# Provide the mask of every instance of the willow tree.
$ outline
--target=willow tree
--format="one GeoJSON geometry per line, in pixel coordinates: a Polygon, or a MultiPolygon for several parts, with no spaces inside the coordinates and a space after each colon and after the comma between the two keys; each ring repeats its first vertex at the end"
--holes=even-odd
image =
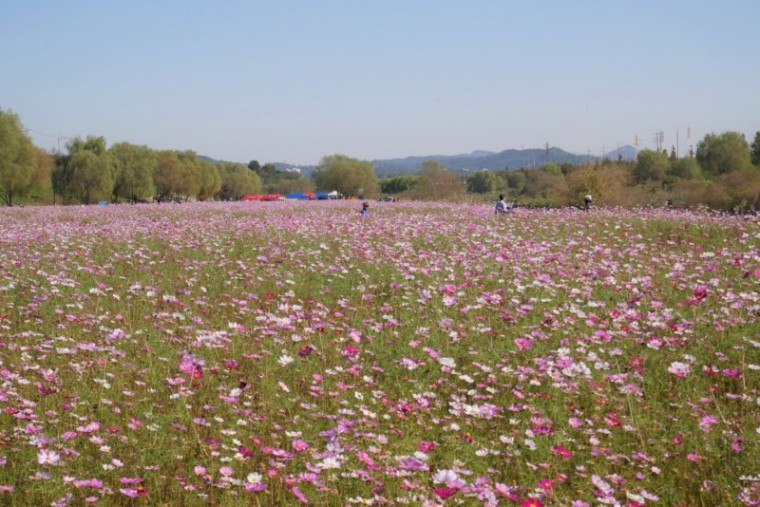
{"type": "Polygon", "coordinates": [[[440,162],[433,160],[424,161],[415,186],[406,193],[407,197],[412,199],[437,201],[450,200],[460,200],[466,195],[466,184],[455,174],[450,171],[440,162]]]}
{"type": "Polygon", "coordinates": [[[0,195],[5,205],[12,206],[15,198],[25,195],[29,189],[34,171],[36,167],[34,145],[25,132],[18,116],[11,112],[5,112],[0,108],[0,195]]]}
{"type": "Polygon", "coordinates": [[[153,180],[153,175],[157,166],[157,161],[155,152],[146,146],[139,146],[124,142],[113,145],[110,150],[117,163],[117,174],[113,190],[114,198],[128,200],[133,203],[150,201],[155,193],[155,186],[153,180]]]}
{"type": "Polygon", "coordinates": [[[379,196],[379,184],[371,162],[355,159],[339,154],[323,157],[315,169],[313,176],[317,190],[326,191],[337,191],[345,195],[371,198],[379,196]]]}
{"type": "Polygon", "coordinates": [[[224,163],[219,168],[222,183],[218,192],[218,197],[222,200],[238,200],[247,194],[256,194],[261,192],[262,188],[261,180],[258,175],[241,164],[229,163],[224,163]]]}
{"type": "Polygon", "coordinates": [[[107,199],[112,196],[117,169],[117,164],[116,160],[106,147],[106,140],[102,137],[89,136],[85,139],[76,137],[67,145],[68,155],[56,157],[56,166],[53,172],[53,186],[57,193],[66,195],[71,199],[81,203],[88,204],[107,199]]]}

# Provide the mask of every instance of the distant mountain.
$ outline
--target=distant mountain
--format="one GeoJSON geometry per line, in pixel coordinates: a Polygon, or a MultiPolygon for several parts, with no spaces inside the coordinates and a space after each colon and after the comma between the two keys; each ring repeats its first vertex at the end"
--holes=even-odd
{"type": "Polygon", "coordinates": [[[604,158],[606,158],[613,161],[617,161],[619,159],[625,161],[636,161],[636,150],[633,146],[625,145],[611,152],[605,153],[604,158]]]}
{"type": "MultiPolygon", "coordinates": [[[[636,151],[634,147],[626,145],[606,153],[601,157],[574,154],[553,146],[548,150],[539,148],[531,149],[509,149],[497,153],[483,150],[477,150],[468,154],[448,155],[411,156],[403,158],[374,160],[372,162],[376,174],[381,178],[404,174],[415,174],[420,171],[424,162],[432,160],[439,162],[450,170],[469,172],[483,169],[496,170],[514,170],[522,168],[532,168],[539,167],[549,162],[559,164],[567,163],[572,164],[580,164],[597,161],[604,158],[614,161],[620,160],[631,161],[636,159],[636,151]]],[[[292,171],[296,170],[306,177],[310,176],[315,169],[315,165],[296,165],[278,162],[274,165],[280,170],[292,171]]],[[[199,156],[199,158],[213,162],[219,162],[208,157],[199,156]]]]}
{"type": "Polygon", "coordinates": [[[430,160],[438,161],[449,169],[457,171],[473,171],[482,169],[499,170],[539,167],[549,162],[560,164],[565,163],[578,164],[587,162],[588,157],[570,153],[552,146],[548,151],[544,149],[524,149],[520,150],[510,149],[497,153],[485,151],[475,151],[470,154],[449,156],[440,155],[407,157],[399,159],[376,160],[372,161],[376,173],[381,177],[389,175],[420,172],[423,162],[430,160]]]}

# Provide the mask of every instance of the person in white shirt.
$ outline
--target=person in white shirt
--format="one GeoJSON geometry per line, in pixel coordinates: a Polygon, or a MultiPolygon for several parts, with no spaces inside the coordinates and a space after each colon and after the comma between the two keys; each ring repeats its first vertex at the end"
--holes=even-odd
{"type": "Polygon", "coordinates": [[[500,193],[499,197],[499,201],[496,204],[494,210],[494,215],[497,215],[507,213],[508,210],[508,206],[504,199],[504,195],[500,193]]]}

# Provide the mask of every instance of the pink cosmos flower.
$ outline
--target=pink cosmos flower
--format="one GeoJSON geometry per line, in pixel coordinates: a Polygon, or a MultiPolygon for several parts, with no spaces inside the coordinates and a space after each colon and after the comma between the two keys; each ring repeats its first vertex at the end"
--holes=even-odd
{"type": "Polygon", "coordinates": [[[520,350],[527,350],[532,348],[532,342],[530,339],[524,338],[518,338],[514,340],[514,341],[517,346],[520,350]]]}
{"type": "Polygon", "coordinates": [[[559,445],[555,445],[551,447],[551,449],[552,453],[560,456],[565,459],[570,459],[573,455],[573,453],[568,449],[563,446],[559,445]]]}
{"type": "Polygon", "coordinates": [[[440,287],[440,290],[445,294],[446,294],[450,295],[455,293],[457,289],[455,285],[451,284],[445,284],[440,287]]]}
{"type": "Polygon", "coordinates": [[[124,495],[133,498],[139,497],[143,497],[147,495],[147,491],[143,488],[139,487],[140,488],[121,488],[119,491],[124,495]]]}
{"type": "Polygon", "coordinates": [[[446,487],[442,487],[444,488],[438,488],[434,489],[434,494],[443,500],[447,499],[456,494],[457,491],[454,489],[446,487]]]}
{"type": "Polygon", "coordinates": [[[309,502],[305,495],[295,486],[293,486],[292,489],[293,494],[294,494],[299,501],[303,503],[309,503],[309,502]]]}
{"type": "Polygon", "coordinates": [[[101,488],[103,484],[100,480],[93,478],[91,479],[74,480],[73,483],[76,488],[89,487],[97,488],[101,488]]]}
{"type": "Polygon", "coordinates": [[[436,442],[427,441],[423,441],[418,444],[418,450],[421,452],[427,453],[435,449],[438,446],[434,443],[436,442]]]}
{"type": "Polygon", "coordinates": [[[705,415],[700,420],[699,425],[702,430],[706,432],[710,430],[711,426],[720,422],[718,418],[712,415],[705,415]]]}
{"type": "Polygon", "coordinates": [[[303,440],[299,439],[297,439],[292,442],[292,445],[293,449],[300,452],[301,451],[307,450],[309,447],[308,443],[303,440]]]}
{"type": "Polygon", "coordinates": [[[257,482],[253,483],[249,482],[245,482],[247,483],[244,483],[244,489],[248,492],[258,492],[266,490],[267,487],[265,483],[261,482],[257,482]]]}
{"type": "Polygon", "coordinates": [[[545,491],[550,491],[553,489],[554,485],[552,480],[547,478],[541,478],[538,482],[538,487],[544,490],[545,491]]]}

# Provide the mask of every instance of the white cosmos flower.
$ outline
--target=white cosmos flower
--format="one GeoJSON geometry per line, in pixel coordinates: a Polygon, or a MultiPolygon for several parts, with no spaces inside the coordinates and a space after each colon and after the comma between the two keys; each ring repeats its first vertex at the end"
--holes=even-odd
{"type": "Polygon", "coordinates": [[[48,466],[57,466],[60,461],[60,454],[55,451],[46,449],[40,449],[37,456],[38,463],[42,465],[48,466]]]}
{"type": "Polygon", "coordinates": [[[453,470],[447,469],[440,469],[433,474],[432,478],[434,483],[439,484],[445,484],[458,479],[458,475],[453,470]]]}

